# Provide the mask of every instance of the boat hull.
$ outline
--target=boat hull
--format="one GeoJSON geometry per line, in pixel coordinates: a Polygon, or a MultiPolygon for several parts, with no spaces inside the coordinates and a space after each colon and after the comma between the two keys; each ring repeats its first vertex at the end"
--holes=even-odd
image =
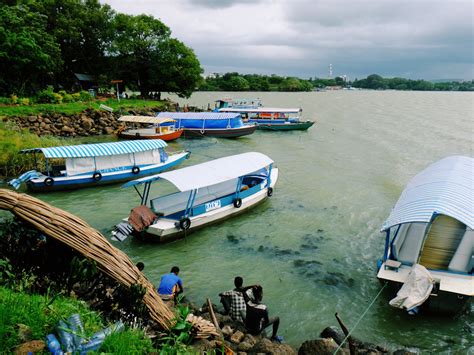
{"type": "MultiPolygon", "coordinates": [[[[431,294],[427,300],[422,304],[421,309],[426,312],[431,313],[450,315],[458,314],[467,308],[472,299],[472,295],[460,293],[469,288],[465,287],[472,283],[472,276],[468,275],[456,274],[438,271],[428,270],[438,284],[438,290],[431,294]]],[[[399,270],[394,270],[386,269],[383,262],[377,274],[377,277],[381,283],[388,282],[388,291],[390,299],[394,297],[402,286],[407,277],[411,267],[402,266],[399,270]]]]}
{"type": "Polygon", "coordinates": [[[157,133],[153,134],[143,133],[143,134],[135,132],[130,133],[126,131],[121,132],[118,136],[121,138],[129,140],[144,139],[160,139],[166,141],[172,141],[178,139],[183,133],[183,129],[179,129],[175,131],[170,133],[161,134],[157,133]]]}
{"type": "MultiPolygon", "coordinates": [[[[269,197],[268,188],[264,188],[255,193],[242,199],[242,203],[240,207],[236,207],[232,204],[223,207],[200,215],[190,217],[190,225],[189,229],[185,230],[180,229],[177,220],[163,218],[159,218],[157,222],[149,227],[143,232],[135,234],[135,236],[145,241],[165,243],[179,239],[197,230],[240,214],[252,208],[265,201],[269,197]]],[[[271,174],[271,183],[270,187],[273,189],[278,178],[278,168],[273,168],[271,174]]]]}
{"type": "Polygon", "coordinates": [[[244,126],[232,128],[221,128],[213,129],[206,128],[202,129],[192,128],[184,128],[183,138],[200,138],[205,137],[228,138],[235,138],[247,135],[253,134],[258,127],[255,125],[244,125],[244,126]]]}
{"type": "Polygon", "coordinates": [[[280,123],[273,124],[269,123],[261,123],[257,124],[257,129],[262,130],[280,131],[299,130],[306,130],[313,126],[314,122],[312,121],[304,121],[306,122],[302,122],[280,123]]]}
{"type": "Polygon", "coordinates": [[[46,176],[28,181],[26,185],[28,190],[34,192],[48,192],[66,190],[72,190],[81,188],[101,186],[111,184],[120,183],[141,177],[153,174],[156,174],[173,167],[181,163],[189,156],[190,152],[184,152],[169,156],[168,160],[165,163],[139,167],[140,169],[138,173],[133,173],[131,168],[118,171],[106,172],[101,172],[101,179],[99,180],[94,179],[93,173],[69,177],[53,177],[54,182],[50,185],[45,184],[46,176]]]}

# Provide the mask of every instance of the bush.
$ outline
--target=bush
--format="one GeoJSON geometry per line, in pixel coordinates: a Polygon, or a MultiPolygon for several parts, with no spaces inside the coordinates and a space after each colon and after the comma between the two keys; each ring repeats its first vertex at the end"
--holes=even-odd
{"type": "Polygon", "coordinates": [[[72,96],[73,103],[74,102],[80,101],[81,97],[80,93],[74,93],[70,96],[72,96]]]}
{"type": "Polygon", "coordinates": [[[18,101],[19,104],[23,106],[27,106],[30,105],[30,99],[28,98],[20,98],[18,101]]]}
{"type": "MultiPolygon", "coordinates": [[[[56,103],[57,97],[54,92],[52,87],[48,87],[48,88],[41,91],[37,94],[37,102],[40,103],[56,103]]],[[[57,95],[61,96],[58,94],[57,94],[57,95]]]]}
{"type": "Polygon", "coordinates": [[[63,96],[63,102],[65,103],[69,103],[74,101],[74,99],[72,95],[70,94],[65,93],[63,96]]]}
{"type": "Polygon", "coordinates": [[[82,90],[79,94],[80,94],[80,101],[85,102],[91,101],[92,97],[89,93],[90,92],[82,90]]]}
{"type": "Polygon", "coordinates": [[[0,104],[2,104],[6,105],[11,104],[11,99],[6,97],[0,97],[0,104]]]}
{"type": "Polygon", "coordinates": [[[17,104],[18,100],[18,96],[14,94],[12,94],[10,98],[10,103],[13,104],[17,104]]]}

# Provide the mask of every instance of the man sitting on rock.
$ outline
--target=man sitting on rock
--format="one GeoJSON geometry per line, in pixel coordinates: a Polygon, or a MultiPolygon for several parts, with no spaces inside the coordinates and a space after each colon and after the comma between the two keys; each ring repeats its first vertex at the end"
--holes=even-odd
{"type": "Polygon", "coordinates": [[[263,330],[271,325],[273,325],[271,340],[279,342],[281,338],[277,336],[278,329],[280,320],[279,321],[279,317],[269,317],[268,309],[266,305],[261,303],[263,296],[263,290],[261,286],[256,286],[252,288],[253,298],[248,301],[247,306],[245,322],[245,325],[248,331],[253,335],[259,335],[263,330]]]}
{"type": "Polygon", "coordinates": [[[243,277],[237,276],[234,280],[234,284],[235,288],[233,290],[224,292],[219,294],[221,298],[221,302],[224,306],[225,314],[229,314],[232,319],[243,322],[245,318],[246,314],[246,306],[245,291],[250,288],[255,287],[253,286],[242,287],[243,283],[243,277]]]}

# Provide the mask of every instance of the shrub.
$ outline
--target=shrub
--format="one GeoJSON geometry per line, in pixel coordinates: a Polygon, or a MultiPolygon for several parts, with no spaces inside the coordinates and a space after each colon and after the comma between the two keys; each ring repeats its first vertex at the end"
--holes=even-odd
{"type": "Polygon", "coordinates": [[[80,93],[74,93],[70,96],[72,96],[73,103],[74,102],[80,101],[81,96],[80,93]]]}
{"type": "Polygon", "coordinates": [[[10,97],[10,103],[13,104],[17,104],[18,100],[18,96],[14,94],[13,93],[10,97]]]}
{"type": "Polygon", "coordinates": [[[11,104],[11,99],[6,97],[0,97],[0,104],[4,104],[6,105],[11,104]]]}
{"type": "Polygon", "coordinates": [[[65,93],[63,96],[63,102],[65,103],[69,103],[74,101],[74,99],[72,95],[70,94],[65,93]]]}
{"type": "Polygon", "coordinates": [[[19,104],[23,106],[27,106],[30,105],[30,99],[28,98],[20,98],[18,101],[19,104]]]}
{"type": "Polygon", "coordinates": [[[58,104],[62,103],[63,98],[61,94],[57,93],[53,93],[54,101],[53,103],[58,103],[58,104]]]}
{"type": "Polygon", "coordinates": [[[92,97],[89,93],[89,92],[83,90],[79,93],[80,95],[80,101],[85,102],[91,101],[92,97]]]}
{"type": "Polygon", "coordinates": [[[54,103],[56,102],[56,98],[52,87],[48,87],[48,88],[41,91],[37,94],[37,102],[40,103],[54,103]]]}

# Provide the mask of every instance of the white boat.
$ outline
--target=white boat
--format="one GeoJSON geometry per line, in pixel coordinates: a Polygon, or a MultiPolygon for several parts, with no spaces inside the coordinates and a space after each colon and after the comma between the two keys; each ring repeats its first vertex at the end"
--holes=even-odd
{"type": "MultiPolygon", "coordinates": [[[[141,227],[135,228],[135,234],[143,237],[148,240],[168,241],[194,230],[243,212],[271,196],[278,177],[278,169],[273,166],[273,161],[266,155],[255,152],[251,152],[218,159],[173,171],[131,181],[125,184],[124,187],[134,186],[138,193],[137,185],[144,185],[143,193],[139,193],[141,197],[141,213],[148,214],[151,224],[141,227]],[[173,184],[179,191],[168,195],[150,198],[148,210],[143,212],[143,205],[147,205],[151,184],[157,180],[166,180],[173,184]]],[[[132,214],[127,220],[133,225],[133,209],[132,214]]]]}
{"type": "Polygon", "coordinates": [[[147,123],[148,127],[134,127],[121,130],[118,133],[118,137],[126,139],[160,139],[166,141],[171,141],[180,137],[183,133],[183,129],[177,129],[175,126],[175,120],[168,118],[163,118],[144,116],[122,116],[117,121],[130,123],[133,125],[143,125],[147,123]]]}
{"type": "Polygon", "coordinates": [[[407,281],[411,272],[421,265],[433,283],[421,307],[439,313],[455,313],[465,308],[469,303],[474,293],[473,267],[474,263],[474,158],[462,156],[453,156],[441,160],[431,165],[413,178],[406,187],[382,228],[386,235],[384,257],[378,264],[379,268],[377,276],[383,282],[387,281],[395,292],[407,281]]]}
{"type": "Polygon", "coordinates": [[[139,177],[158,173],[171,168],[184,161],[190,155],[187,151],[169,154],[163,149],[168,146],[163,140],[155,139],[143,141],[130,141],[102,143],[27,149],[20,151],[20,153],[33,154],[36,165],[36,169],[25,173],[18,178],[8,182],[17,190],[21,183],[25,183],[30,191],[44,192],[75,189],[124,182],[139,177]],[[38,153],[43,154],[45,163],[45,169],[41,171],[36,155],[38,153]]]}

